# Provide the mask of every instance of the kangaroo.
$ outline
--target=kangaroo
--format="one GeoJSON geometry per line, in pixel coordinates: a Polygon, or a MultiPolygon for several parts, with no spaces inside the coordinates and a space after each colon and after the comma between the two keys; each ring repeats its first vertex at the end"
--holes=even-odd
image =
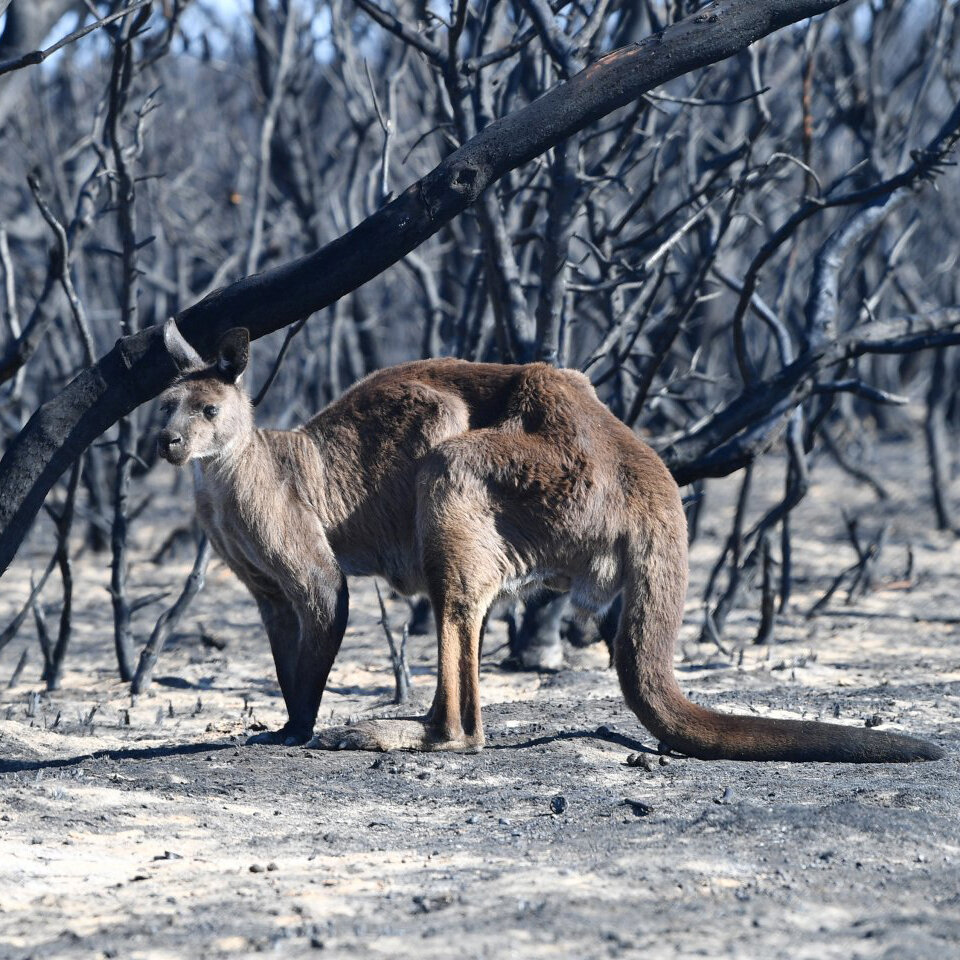
{"type": "Polygon", "coordinates": [[[480,648],[487,612],[500,594],[540,585],[570,593],[575,608],[601,614],[622,593],[622,614],[613,654],[625,701],[652,735],[683,755],[705,759],[875,762],[934,760],[944,755],[937,745],[904,735],[825,723],[730,715],[703,708],[684,697],[674,677],[673,658],[687,590],[687,530],[678,487],[660,458],[602,404],[585,375],[540,364],[500,365],[445,359],[417,361],[380,370],[364,378],[304,425],[289,431],[257,429],[242,379],[250,347],[245,328],[225,333],[213,364],[205,363],[170,320],[164,327],[165,346],[181,371],[179,378],[160,398],[166,422],[158,437],[159,454],[173,465],[195,464],[197,517],[216,550],[256,598],[269,639],[289,719],[281,729],[253,737],[250,742],[368,750],[480,750],[484,743],[479,686],[480,648]],[[437,686],[431,709],[424,718],[370,720],[312,735],[320,700],[345,629],[348,607],[347,575],[376,574],[404,594],[427,593],[435,615],[439,647],[437,686]]]}

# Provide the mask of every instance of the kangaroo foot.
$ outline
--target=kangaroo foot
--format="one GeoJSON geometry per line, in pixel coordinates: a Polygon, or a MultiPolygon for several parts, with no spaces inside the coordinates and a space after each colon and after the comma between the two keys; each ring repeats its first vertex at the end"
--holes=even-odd
{"type": "Polygon", "coordinates": [[[436,726],[421,720],[380,719],[363,721],[351,726],[332,728],[320,732],[306,745],[311,748],[332,750],[341,749],[377,751],[405,750],[412,751],[448,751],[479,752],[483,747],[484,739],[482,734],[470,736],[463,734],[455,738],[448,737],[436,726]]]}
{"type": "Polygon", "coordinates": [[[266,731],[247,738],[246,745],[269,745],[298,746],[306,743],[312,738],[312,730],[305,730],[301,728],[296,728],[286,724],[280,729],[273,731],[266,731]]]}

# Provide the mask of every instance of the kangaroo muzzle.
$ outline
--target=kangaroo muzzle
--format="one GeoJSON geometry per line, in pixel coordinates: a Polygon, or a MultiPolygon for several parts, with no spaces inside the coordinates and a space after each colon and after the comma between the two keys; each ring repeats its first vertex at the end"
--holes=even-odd
{"type": "Polygon", "coordinates": [[[158,452],[161,457],[173,465],[180,466],[187,460],[187,450],[185,440],[181,433],[168,429],[163,429],[158,436],[158,452]]]}

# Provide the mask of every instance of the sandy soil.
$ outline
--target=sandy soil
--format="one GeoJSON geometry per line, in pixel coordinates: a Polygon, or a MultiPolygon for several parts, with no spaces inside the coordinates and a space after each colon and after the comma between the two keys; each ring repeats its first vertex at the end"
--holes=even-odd
{"type": "MultiPolygon", "coordinates": [[[[711,486],[708,517],[692,557],[693,582],[678,664],[683,685],[701,703],[762,714],[819,717],[862,726],[866,719],[929,737],[947,747],[951,758],[932,764],[891,767],[714,763],[677,759],[629,767],[628,754],[656,747],[623,705],[603,647],[571,652],[569,668],[552,676],[500,671],[505,630],[495,622],[487,641],[482,680],[489,747],[480,755],[373,755],[243,746],[251,730],[284,720],[269,653],[252,602],[220,563],[159,664],[153,689],[134,701],[115,675],[106,557],[85,554],[77,563],[76,634],[61,692],[43,692],[32,623],[0,656],[4,687],[25,645],[33,655],[17,686],[0,692],[0,957],[220,957],[262,953],[398,958],[551,957],[936,958],[955,956],[960,942],[960,625],[960,548],[953,538],[933,533],[926,491],[911,476],[917,450],[894,444],[877,456],[894,497],[883,504],[827,464],[795,520],[797,591],[772,648],[755,647],[756,599],[733,615],[725,639],[735,651],[732,660],[698,644],[701,588],[726,531],[735,487],[725,481],[711,486]],[[840,593],[824,615],[808,622],[803,615],[854,555],[844,533],[841,508],[859,515],[867,532],[890,522],[877,591],[849,606],[840,593]],[[897,586],[909,543],[915,554],[913,583],[897,586]],[[198,624],[228,643],[222,652],[200,643],[198,624]]],[[[354,582],[350,627],[322,707],[321,724],[389,710],[393,683],[371,582],[354,582]]],[[[171,472],[157,472],[154,499],[139,530],[132,579],[134,595],[180,588],[191,557],[155,566],[147,558],[189,508],[170,494],[171,472]]],[[[0,625],[8,622],[48,554],[49,533],[40,528],[1,584],[0,625]]],[[[416,697],[425,704],[433,691],[434,642],[414,637],[411,650],[416,697]]],[[[769,502],[781,485],[780,465],[773,461],[760,471],[758,494],[769,502]]],[[[147,635],[160,606],[139,613],[138,630],[147,635]]],[[[402,623],[406,605],[390,601],[394,621],[402,623]]]]}

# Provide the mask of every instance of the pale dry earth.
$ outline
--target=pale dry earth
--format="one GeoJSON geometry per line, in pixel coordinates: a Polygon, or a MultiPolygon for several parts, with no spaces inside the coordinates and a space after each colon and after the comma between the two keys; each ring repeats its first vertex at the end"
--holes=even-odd
{"type": "MultiPolygon", "coordinates": [[[[0,692],[0,957],[235,957],[252,955],[418,958],[529,957],[943,958],[960,955],[960,547],[952,536],[934,532],[920,450],[903,443],[885,445],[874,464],[894,495],[883,504],[828,463],[818,464],[810,497],[795,516],[796,595],[771,647],[755,647],[757,597],[749,596],[724,635],[733,658],[698,644],[701,588],[727,531],[735,484],[711,484],[708,515],[692,555],[693,580],[678,665],[684,688],[702,703],[761,714],[818,717],[861,726],[867,719],[934,739],[950,752],[942,762],[904,766],[745,764],[652,758],[651,770],[625,765],[628,754],[657,746],[623,706],[602,645],[571,653],[569,668],[553,676],[503,672],[504,626],[494,622],[487,638],[482,682],[489,747],[480,755],[376,755],[243,746],[257,724],[280,725],[284,714],[254,604],[219,562],[158,667],[153,689],[133,702],[115,673],[106,557],[86,553],[77,562],[76,632],[62,691],[43,692],[33,623],[0,656],[3,688],[26,645],[32,656],[17,687],[0,692]],[[847,606],[842,591],[822,617],[803,617],[837,573],[855,559],[840,516],[844,508],[860,517],[865,531],[890,523],[876,592],[847,606]],[[222,652],[199,642],[198,623],[228,644],[222,652]],[[901,583],[908,543],[915,557],[912,582],[901,583]]],[[[351,624],[322,708],[321,724],[389,710],[392,678],[371,581],[352,582],[351,624]]],[[[155,496],[136,532],[132,595],[179,589],[191,564],[189,555],[156,567],[148,559],[171,527],[189,518],[189,488],[174,496],[172,471],[164,467],[150,481],[155,496]]],[[[49,531],[41,527],[0,584],[0,625],[9,622],[49,552],[49,531]]],[[[422,706],[432,693],[435,652],[430,638],[413,638],[411,653],[417,699],[422,706]]],[[[782,464],[773,459],[760,470],[754,517],[782,486],[782,464]]],[[[161,605],[138,614],[138,631],[147,635],[161,605]]],[[[47,588],[50,624],[56,624],[56,588],[47,588]]],[[[390,600],[395,626],[403,622],[406,604],[390,600]]]]}

